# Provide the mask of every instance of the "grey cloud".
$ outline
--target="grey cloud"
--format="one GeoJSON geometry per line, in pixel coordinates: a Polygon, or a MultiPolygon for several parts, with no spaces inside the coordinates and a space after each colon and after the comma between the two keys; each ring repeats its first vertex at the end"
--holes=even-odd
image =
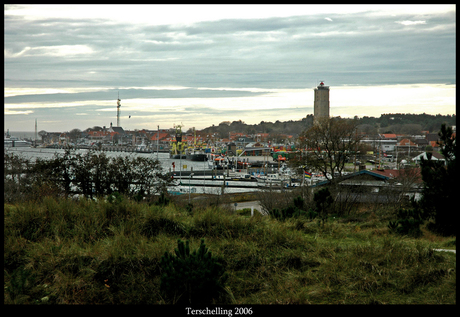
{"type": "Polygon", "coordinates": [[[37,94],[12,96],[4,98],[5,103],[49,102],[72,102],[90,100],[115,100],[119,94],[121,99],[140,99],[171,98],[215,98],[238,97],[257,96],[265,93],[258,92],[226,90],[188,89],[163,90],[159,89],[152,90],[146,89],[110,89],[108,90],[91,92],[69,93],[37,94]]]}
{"type": "Polygon", "coordinates": [[[89,45],[95,52],[87,56],[67,57],[27,56],[5,59],[5,83],[9,84],[24,79],[30,82],[55,79],[58,87],[62,81],[80,82],[84,85],[128,86],[143,85],[178,85],[197,87],[202,85],[240,87],[246,86],[272,88],[303,87],[326,74],[334,80],[334,84],[393,83],[394,77],[388,70],[397,71],[401,82],[456,82],[452,64],[455,60],[455,15],[423,16],[410,15],[397,17],[385,16],[370,16],[365,13],[350,14],[335,14],[282,18],[213,21],[196,23],[189,26],[164,25],[158,26],[148,26],[124,23],[115,25],[103,20],[68,20],[56,19],[28,21],[5,16],[5,48],[13,53],[19,53],[26,47],[57,45],[89,45]],[[394,22],[398,20],[426,20],[426,24],[406,26],[394,22]],[[85,72],[96,72],[95,76],[87,76],[85,72]]]}

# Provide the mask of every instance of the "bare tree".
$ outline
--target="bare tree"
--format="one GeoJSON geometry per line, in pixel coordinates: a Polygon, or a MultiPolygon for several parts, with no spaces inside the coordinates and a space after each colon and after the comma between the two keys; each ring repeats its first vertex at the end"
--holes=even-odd
{"type": "Polygon", "coordinates": [[[38,134],[41,138],[42,139],[42,143],[44,143],[44,138],[46,137],[47,133],[46,131],[42,130],[38,132],[38,134]]]}
{"type": "Polygon", "coordinates": [[[360,137],[356,130],[357,126],[357,120],[334,118],[319,118],[312,127],[302,132],[298,139],[299,148],[303,149],[303,154],[296,164],[305,166],[310,170],[317,171],[323,174],[333,185],[337,177],[341,176],[346,162],[351,154],[355,151],[360,141],[360,137]]]}
{"type": "Polygon", "coordinates": [[[72,129],[69,133],[70,138],[72,141],[76,141],[81,135],[81,130],[76,128],[77,129],[72,129]]]}
{"type": "Polygon", "coordinates": [[[388,182],[388,186],[381,189],[380,194],[386,196],[388,204],[391,204],[396,209],[400,208],[409,203],[409,198],[415,196],[419,192],[422,185],[421,173],[419,168],[411,168],[409,167],[404,169],[400,169],[396,171],[397,174],[388,182]]]}

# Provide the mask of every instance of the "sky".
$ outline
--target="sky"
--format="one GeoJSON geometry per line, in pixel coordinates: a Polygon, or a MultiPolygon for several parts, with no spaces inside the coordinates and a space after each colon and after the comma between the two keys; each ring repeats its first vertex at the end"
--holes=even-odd
{"type": "Polygon", "coordinates": [[[297,121],[313,113],[313,90],[322,80],[330,89],[330,115],[344,117],[365,116],[378,117],[385,113],[400,113],[455,114],[456,66],[456,5],[150,5],[4,5],[4,128],[13,131],[34,131],[36,119],[38,131],[59,132],[102,126],[117,126],[117,98],[121,98],[120,125],[126,130],[168,128],[180,125],[186,130],[193,127],[200,129],[227,121],[241,120],[247,124],[293,120],[297,121]]]}

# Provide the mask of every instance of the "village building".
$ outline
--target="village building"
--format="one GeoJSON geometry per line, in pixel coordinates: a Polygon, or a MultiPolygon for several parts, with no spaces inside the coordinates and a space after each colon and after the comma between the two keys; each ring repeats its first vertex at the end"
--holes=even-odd
{"type": "Polygon", "coordinates": [[[410,154],[411,149],[413,151],[418,149],[418,145],[409,139],[405,138],[398,142],[397,145],[398,151],[403,152],[407,152],[410,154]]]}
{"type": "MultiPolygon", "coordinates": [[[[419,200],[422,187],[422,180],[419,168],[409,168],[405,169],[368,170],[364,169],[354,173],[344,175],[337,180],[337,185],[340,189],[335,199],[339,201],[351,200],[357,203],[395,203],[413,197],[419,200]]],[[[320,187],[330,185],[330,181],[326,180],[312,184],[312,187],[320,187]]]]}
{"type": "Polygon", "coordinates": [[[422,150],[426,150],[426,147],[431,145],[430,144],[429,141],[425,138],[418,138],[414,140],[414,143],[417,144],[418,149],[424,151],[422,150]]]}
{"type": "MultiPolygon", "coordinates": [[[[431,160],[443,162],[444,166],[446,163],[445,157],[441,154],[437,152],[433,151],[434,152],[428,152],[431,153],[431,160]]],[[[413,160],[418,166],[421,162],[421,159],[428,160],[427,152],[424,152],[412,158],[412,162],[413,160]]]]}

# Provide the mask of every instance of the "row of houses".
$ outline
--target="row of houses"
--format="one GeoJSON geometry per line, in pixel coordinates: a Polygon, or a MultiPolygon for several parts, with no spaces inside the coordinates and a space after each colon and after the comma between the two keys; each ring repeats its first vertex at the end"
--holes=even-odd
{"type": "MultiPolygon", "coordinates": [[[[409,198],[420,199],[423,186],[423,182],[421,174],[420,163],[422,159],[427,160],[429,155],[431,160],[441,162],[441,164],[446,164],[446,158],[439,152],[440,148],[438,133],[427,133],[421,136],[411,136],[409,139],[406,135],[386,134],[382,134],[376,139],[371,140],[365,139],[361,142],[368,143],[372,143],[382,150],[388,152],[395,151],[406,152],[408,161],[415,164],[403,164],[406,168],[393,169],[387,168],[383,168],[368,170],[364,168],[357,172],[345,174],[337,180],[336,184],[339,189],[337,194],[336,201],[343,202],[376,203],[386,204],[391,203],[399,203],[407,202],[409,198]]],[[[328,180],[314,182],[313,187],[329,186],[332,182],[328,180]]],[[[454,136],[456,132],[454,127],[454,136]]]]}
{"type": "Polygon", "coordinates": [[[394,151],[397,149],[398,151],[409,152],[412,150],[426,151],[427,147],[434,151],[439,151],[439,135],[436,133],[430,133],[427,131],[422,131],[422,134],[418,135],[409,136],[401,134],[379,134],[378,137],[373,139],[365,138],[363,140],[364,143],[372,143],[380,145],[382,151],[394,151]]]}
{"type": "MultiPolygon", "coordinates": [[[[136,146],[142,145],[156,149],[157,145],[161,149],[169,149],[170,143],[175,140],[176,129],[169,129],[149,130],[145,129],[130,131],[126,131],[121,127],[115,127],[110,125],[109,129],[105,127],[93,129],[89,129],[79,132],[44,132],[40,134],[42,138],[42,143],[46,145],[50,144],[67,145],[87,145],[102,144],[136,146]]],[[[248,147],[263,147],[268,145],[262,141],[268,140],[270,135],[267,133],[260,133],[253,135],[248,135],[236,132],[229,134],[229,138],[221,138],[214,134],[206,134],[200,131],[194,131],[194,133],[182,133],[182,141],[190,145],[211,145],[217,147],[225,147],[236,146],[239,150],[248,147]]]]}
{"type": "MultiPolygon", "coordinates": [[[[95,143],[116,145],[117,144],[136,146],[137,145],[143,145],[156,149],[157,145],[162,149],[168,149],[170,142],[174,140],[176,132],[174,128],[169,129],[151,130],[146,129],[130,131],[126,131],[121,127],[113,127],[111,123],[110,128],[88,129],[77,134],[70,132],[60,133],[55,133],[51,132],[42,134],[43,143],[48,144],[86,144],[90,145],[95,143]]],[[[182,138],[183,142],[190,144],[207,144],[217,147],[223,147],[232,148],[233,152],[241,151],[248,148],[247,153],[252,153],[259,156],[263,152],[262,148],[275,148],[281,150],[292,151],[295,138],[291,135],[277,135],[277,137],[283,140],[283,144],[275,144],[271,143],[272,137],[269,133],[257,133],[249,135],[239,132],[229,132],[228,138],[222,138],[215,134],[208,134],[202,131],[194,131],[194,133],[183,133],[182,138]]],[[[367,144],[375,150],[380,150],[384,153],[391,153],[396,151],[399,153],[406,153],[410,156],[419,153],[428,149],[435,152],[439,150],[438,137],[437,133],[429,133],[426,131],[420,135],[411,136],[394,134],[380,134],[373,137],[363,136],[362,143],[367,144]]]]}
{"type": "Polygon", "coordinates": [[[77,133],[73,132],[46,132],[41,134],[43,144],[50,144],[71,145],[84,144],[88,145],[97,144],[130,145],[134,146],[142,144],[146,145],[153,144],[157,145],[157,140],[161,140],[162,145],[168,144],[172,137],[170,129],[158,130],[157,131],[142,129],[144,130],[125,131],[122,127],[113,127],[112,125],[108,128],[104,127],[99,129],[89,129],[77,133]]]}

